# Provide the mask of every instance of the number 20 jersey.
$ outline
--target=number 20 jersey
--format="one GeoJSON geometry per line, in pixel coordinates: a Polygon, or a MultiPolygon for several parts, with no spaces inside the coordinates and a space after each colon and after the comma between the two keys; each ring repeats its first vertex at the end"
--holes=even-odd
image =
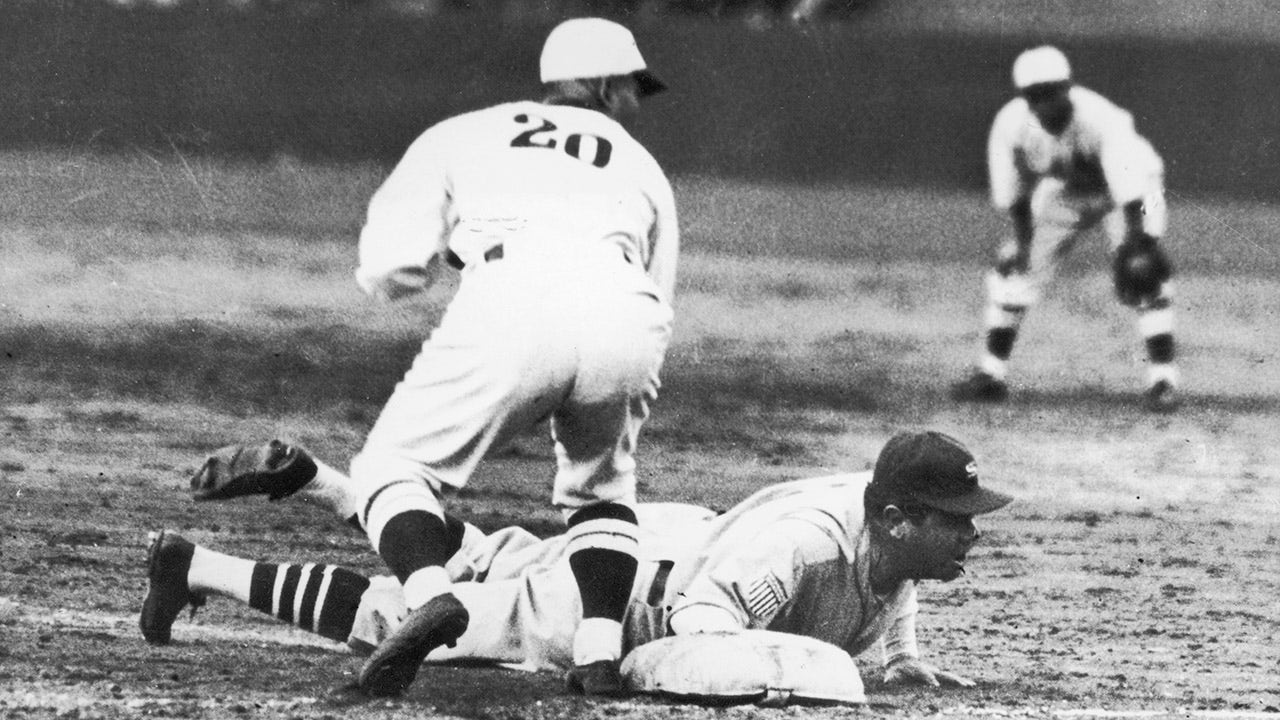
{"type": "Polygon", "coordinates": [[[665,300],[671,301],[678,245],[678,229],[672,187],[656,161],[619,123],[603,113],[578,107],[525,101],[503,104],[449,118],[428,129],[414,143],[372,199],[361,238],[361,273],[374,275],[401,267],[421,266],[435,254],[451,249],[466,263],[482,264],[485,252],[501,243],[505,257],[516,261],[522,256],[571,259],[606,253],[623,256],[644,269],[665,300]]]}

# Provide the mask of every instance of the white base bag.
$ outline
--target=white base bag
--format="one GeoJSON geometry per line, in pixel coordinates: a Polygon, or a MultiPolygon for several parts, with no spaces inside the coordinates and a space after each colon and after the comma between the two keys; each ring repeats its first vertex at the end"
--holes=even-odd
{"type": "Polygon", "coordinates": [[[666,637],[635,648],[622,660],[621,671],[632,691],[701,704],[737,704],[754,703],[761,706],[865,704],[867,700],[856,663],[843,649],[810,637],[760,630],[748,630],[735,633],[709,633],[666,637]]]}

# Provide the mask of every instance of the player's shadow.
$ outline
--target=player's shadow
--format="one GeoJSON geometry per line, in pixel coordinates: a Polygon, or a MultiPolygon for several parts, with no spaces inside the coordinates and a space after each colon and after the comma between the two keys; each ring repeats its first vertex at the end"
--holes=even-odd
{"type": "MultiPolygon", "coordinates": [[[[993,405],[1025,410],[1046,409],[1070,410],[1076,412],[1143,413],[1150,414],[1145,405],[1145,399],[1140,391],[1134,390],[1121,391],[1088,386],[1058,389],[1020,388],[1015,385],[1011,389],[1009,400],[993,405]]],[[[1198,414],[1217,415],[1269,415],[1280,414],[1280,395],[1233,395],[1214,393],[1179,391],[1179,405],[1166,415],[1173,416],[1198,414]]]]}

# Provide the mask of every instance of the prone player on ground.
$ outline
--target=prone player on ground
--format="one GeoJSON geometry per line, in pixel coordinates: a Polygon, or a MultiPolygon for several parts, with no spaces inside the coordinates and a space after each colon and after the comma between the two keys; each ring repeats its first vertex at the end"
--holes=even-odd
{"type": "Polygon", "coordinates": [[[1136,309],[1138,329],[1148,354],[1146,402],[1150,410],[1167,411],[1176,405],[1177,376],[1173,332],[1173,270],[1160,242],[1167,225],[1163,162],[1148,140],[1136,131],[1131,114],[1092,90],[1073,83],[1071,69],[1065,56],[1055,47],[1042,46],[1020,53],[1013,66],[1013,82],[1020,96],[1008,102],[995,117],[988,140],[988,170],[993,206],[1009,214],[1013,228],[1012,237],[1000,249],[996,266],[986,277],[987,302],[984,317],[984,349],[972,376],[952,388],[957,400],[1000,401],[1007,397],[1006,371],[1017,334],[1028,311],[1040,298],[1081,233],[1101,224],[1109,241],[1114,286],[1119,301],[1136,309]]]}
{"type": "MultiPolygon", "coordinates": [[[[894,436],[881,451],[874,470],[784,483],[764,488],[721,515],[689,505],[639,505],[641,560],[625,620],[624,648],[628,650],[665,636],[762,630],[814,637],[857,655],[878,642],[883,649],[887,680],[963,684],[970,681],[920,661],[916,640],[917,580],[953,580],[963,572],[965,557],[978,536],[972,517],[1007,505],[1009,497],[978,485],[974,456],[955,440],[935,432],[909,432],[894,436]]],[[[152,643],[169,643],[173,622],[184,607],[200,605],[208,594],[225,595],[330,638],[364,649],[377,645],[407,612],[398,583],[320,564],[272,565],[222,555],[168,532],[156,536],[149,553],[150,588],[140,619],[143,635],[152,643]]],[[[489,535],[449,517],[451,559],[446,566],[459,596],[477,618],[451,647],[436,648],[427,658],[430,662],[469,658],[521,664],[532,669],[561,669],[573,665],[572,638],[581,610],[563,535],[541,541],[514,527],[489,535]]],[[[191,483],[197,499],[219,499],[254,493],[282,497],[296,491],[353,521],[356,494],[349,479],[296,447],[274,443],[258,448],[229,448],[211,457],[191,483]]]]}

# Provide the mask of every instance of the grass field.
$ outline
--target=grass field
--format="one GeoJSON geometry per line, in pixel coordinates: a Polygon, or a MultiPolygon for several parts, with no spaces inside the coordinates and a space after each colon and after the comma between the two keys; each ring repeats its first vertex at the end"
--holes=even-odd
{"type": "MultiPolygon", "coordinates": [[[[923,588],[920,640],[927,659],[980,681],[972,690],[884,688],[869,658],[860,659],[873,705],[862,709],[697,708],[641,699],[609,703],[564,696],[555,677],[492,669],[431,668],[402,700],[366,702],[346,692],[360,661],[340,649],[216,598],[192,620],[180,618],[172,647],[148,648],[137,631],[148,530],[166,526],[218,549],[272,561],[320,560],[380,572],[365,539],[303,503],[244,501],[195,506],[186,493],[187,476],[219,445],[277,435],[299,441],[340,466],[352,454],[447,299],[449,286],[400,306],[380,307],[360,296],[350,278],[361,211],[383,171],[371,166],[235,165],[185,159],[35,153],[0,157],[0,175],[13,190],[0,198],[0,531],[0,717],[556,718],[1013,716],[1280,717],[1280,563],[1280,252],[1269,234],[1280,220],[1277,207],[1174,196],[1170,247],[1178,264],[1185,406],[1174,416],[1150,416],[1138,404],[1144,360],[1128,313],[1112,301],[1098,241],[1081,245],[1055,295],[1033,313],[1015,355],[1013,400],[999,407],[955,406],[944,394],[977,353],[982,267],[1002,228],[979,194],[880,188],[769,187],[709,178],[677,179],[685,235],[675,340],[665,369],[663,393],[642,438],[643,497],[727,506],[765,483],[868,465],[895,429],[926,425],[959,435],[974,448],[989,482],[1017,494],[1018,503],[987,518],[967,577],[923,588]]],[[[488,528],[520,522],[541,533],[555,532],[556,517],[547,506],[551,453],[541,430],[481,471],[453,508],[488,528]]]]}

